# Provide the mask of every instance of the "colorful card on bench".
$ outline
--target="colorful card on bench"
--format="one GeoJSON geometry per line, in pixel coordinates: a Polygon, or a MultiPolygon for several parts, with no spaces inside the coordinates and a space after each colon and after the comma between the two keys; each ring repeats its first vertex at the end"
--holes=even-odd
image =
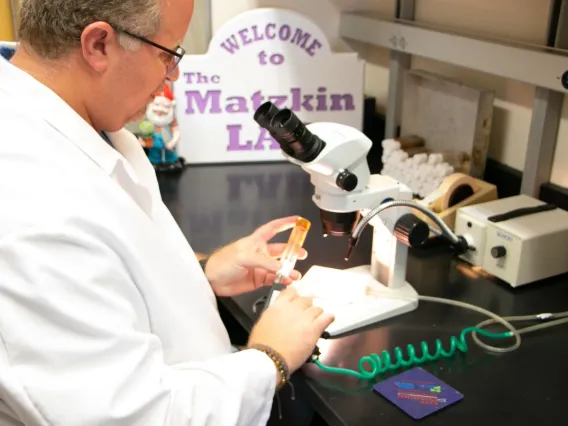
{"type": "Polygon", "coordinates": [[[374,386],[373,390],[381,395],[412,417],[417,420],[425,417],[446,407],[462,400],[464,396],[459,392],[437,378],[425,370],[418,367],[386,380],[374,386]]]}

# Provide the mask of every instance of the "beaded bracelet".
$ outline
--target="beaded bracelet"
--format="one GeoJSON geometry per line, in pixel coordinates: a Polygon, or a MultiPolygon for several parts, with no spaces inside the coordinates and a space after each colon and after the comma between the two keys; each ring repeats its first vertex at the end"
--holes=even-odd
{"type": "Polygon", "coordinates": [[[268,346],[255,344],[247,347],[247,349],[254,349],[264,353],[272,360],[279,372],[281,376],[281,380],[276,389],[276,393],[285,386],[289,382],[290,378],[289,368],[286,362],[280,354],[268,346]]]}

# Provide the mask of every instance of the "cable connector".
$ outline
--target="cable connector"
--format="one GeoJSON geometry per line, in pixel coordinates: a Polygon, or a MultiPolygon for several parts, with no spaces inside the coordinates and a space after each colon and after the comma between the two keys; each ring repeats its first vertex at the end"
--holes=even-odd
{"type": "Polygon", "coordinates": [[[319,357],[321,354],[321,353],[318,347],[316,346],[313,351],[312,354],[307,362],[310,363],[312,363],[319,359],[319,357]]]}
{"type": "Polygon", "coordinates": [[[462,236],[458,236],[458,241],[452,245],[457,255],[461,255],[467,253],[470,249],[469,243],[467,242],[466,238],[462,236]]]}

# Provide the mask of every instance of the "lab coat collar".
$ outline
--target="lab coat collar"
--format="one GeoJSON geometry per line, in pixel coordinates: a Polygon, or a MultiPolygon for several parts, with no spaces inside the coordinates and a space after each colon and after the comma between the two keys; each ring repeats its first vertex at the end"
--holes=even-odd
{"type": "Polygon", "coordinates": [[[121,159],[120,153],[114,149],[78,114],[62,99],[54,92],[27,73],[21,70],[4,59],[0,59],[0,90],[7,94],[15,104],[20,104],[25,110],[43,118],[54,128],[77,146],[109,175],[113,172],[117,164],[121,159]]]}
{"type": "Polygon", "coordinates": [[[9,96],[10,101],[27,113],[31,113],[42,118],[68,140],[75,145],[121,186],[148,215],[152,216],[153,199],[159,196],[159,189],[151,168],[143,150],[133,134],[125,130],[107,134],[111,142],[112,146],[92,127],[62,99],[50,89],[26,73],[4,59],[0,59],[0,90],[9,96]]]}

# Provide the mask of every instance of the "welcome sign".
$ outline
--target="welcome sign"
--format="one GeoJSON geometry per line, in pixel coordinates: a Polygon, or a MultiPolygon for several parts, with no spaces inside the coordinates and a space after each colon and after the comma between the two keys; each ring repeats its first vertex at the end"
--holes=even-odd
{"type": "Polygon", "coordinates": [[[255,110],[266,101],[270,101],[280,108],[290,108],[305,123],[326,121],[341,123],[362,130],[364,94],[364,62],[358,58],[356,53],[333,53],[324,32],[309,19],[293,11],[282,9],[262,8],[246,12],[227,22],[214,36],[205,55],[186,55],[180,63],[180,78],[174,85],[176,112],[182,137],[177,151],[189,163],[208,163],[284,161],[279,145],[253,119],[255,110]]]}

